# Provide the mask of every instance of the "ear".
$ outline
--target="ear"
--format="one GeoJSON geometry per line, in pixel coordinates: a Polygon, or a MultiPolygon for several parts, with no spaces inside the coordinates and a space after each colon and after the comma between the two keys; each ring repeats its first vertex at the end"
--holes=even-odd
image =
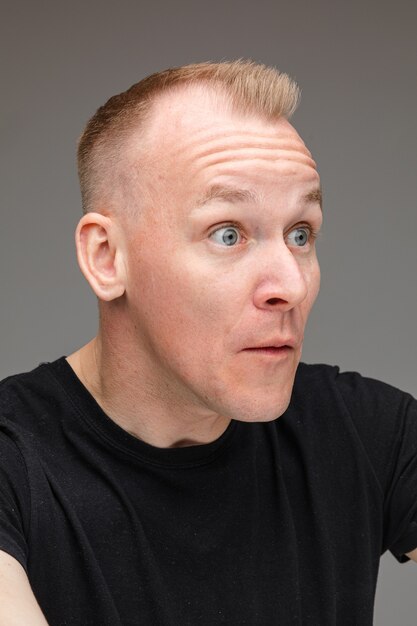
{"type": "Polygon", "coordinates": [[[82,217],[78,224],[75,235],[78,263],[83,274],[99,300],[110,301],[122,296],[125,291],[125,277],[122,240],[122,234],[115,221],[111,218],[95,212],[89,212],[82,217]]]}

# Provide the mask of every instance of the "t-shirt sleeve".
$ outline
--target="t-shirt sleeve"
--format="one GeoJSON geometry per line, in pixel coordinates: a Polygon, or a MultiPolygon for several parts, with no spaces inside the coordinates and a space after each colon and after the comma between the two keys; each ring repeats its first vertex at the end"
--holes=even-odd
{"type": "Polygon", "coordinates": [[[26,538],[28,524],[30,516],[30,501],[26,466],[22,456],[17,446],[9,436],[0,429],[0,549],[8,553],[20,562],[23,567],[27,570],[27,562],[28,548],[26,538]]]}
{"type": "Polygon", "coordinates": [[[417,402],[412,396],[384,383],[352,373],[338,375],[337,384],[351,415],[367,456],[384,493],[384,534],[381,555],[388,549],[401,564],[411,560],[404,554],[417,548],[417,402]]]}

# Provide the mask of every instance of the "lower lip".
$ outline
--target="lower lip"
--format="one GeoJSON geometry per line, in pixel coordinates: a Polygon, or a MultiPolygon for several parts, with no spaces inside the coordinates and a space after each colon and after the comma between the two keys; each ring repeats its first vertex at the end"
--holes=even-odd
{"type": "Polygon", "coordinates": [[[246,349],[243,351],[271,358],[281,357],[288,356],[293,349],[288,346],[283,346],[281,347],[277,347],[255,348],[246,349]]]}

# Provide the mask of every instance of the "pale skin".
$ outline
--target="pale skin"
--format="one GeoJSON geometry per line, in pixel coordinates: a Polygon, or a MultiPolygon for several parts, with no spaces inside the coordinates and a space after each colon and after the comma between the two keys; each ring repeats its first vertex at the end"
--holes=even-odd
{"type": "Polygon", "coordinates": [[[0,626],[47,626],[47,622],[44,617],[33,593],[25,570],[19,562],[5,552],[0,551],[0,626]]]}
{"type": "Polygon", "coordinates": [[[147,206],[142,208],[136,222],[126,227],[121,219],[104,211],[85,215],[80,222],[76,237],[79,263],[84,274],[102,304],[102,321],[99,334],[91,343],[67,359],[106,413],[122,427],[153,446],[169,447],[207,443],[221,436],[232,418],[247,421],[269,421],[283,413],[287,407],[302,346],[305,324],[319,288],[320,275],[312,232],[320,229],[322,214],[317,195],[320,180],[312,157],[293,127],[284,118],[272,123],[257,117],[244,117],[230,112],[225,104],[200,90],[193,96],[182,93],[158,103],[158,116],[149,128],[153,146],[147,150],[147,206]],[[252,346],[290,343],[285,354],[267,355],[243,350],[252,346]],[[204,198],[214,185],[229,191],[214,197],[204,203],[204,198]],[[221,240],[222,233],[238,238],[234,245],[226,246],[221,240]],[[232,231],[213,233],[214,229],[233,223],[232,231]],[[301,247],[296,240],[301,233],[307,240],[301,247]]]}
{"type": "MultiPolygon", "coordinates": [[[[321,226],[320,181],[312,156],[291,124],[282,118],[271,123],[258,116],[246,117],[231,111],[225,99],[196,86],[162,98],[147,133],[154,138],[146,151],[145,201],[138,197],[138,216],[127,219],[121,206],[115,209],[104,204],[81,218],[75,237],[80,268],[100,302],[101,323],[96,337],[66,360],[108,416],[129,433],[156,447],[177,447],[203,444],[218,439],[233,418],[242,421],[273,421],[288,407],[296,369],[300,359],[306,322],[319,289],[320,275],[314,239],[321,226]],[[248,349],[268,345],[267,351],[248,349]]],[[[42,626],[46,624],[21,564],[0,550],[0,626],[42,626]]],[[[136,155],[138,167],[143,167],[139,138],[136,152],[133,136],[130,155],[136,155]]],[[[417,549],[406,554],[417,562],[417,549]]]]}

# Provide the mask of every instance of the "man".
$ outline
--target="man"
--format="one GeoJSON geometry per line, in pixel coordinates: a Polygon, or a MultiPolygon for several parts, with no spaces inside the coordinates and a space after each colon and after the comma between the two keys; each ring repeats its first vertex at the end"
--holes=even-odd
{"type": "Polygon", "coordinates": [[[320,179],[311,155],[288,120],[298,101],[298,87],[285,75],[259,64],[240,62],[194,65],[155,74],[110,100],[91,119],[79,143],[79,166],[84,212],[75,234],[79,264],[99,301],[100,321],[97,337],[74,354],[3,382],[1,390],[0,585],[0,625],[83,624],[134,625],[254,624],[371,625],[380,554],[389,549],[400,562],[417,557],[417,459],[416,455],[417,403],[410,396],[384,384],[333,367],[299,365],[306,321],[318,292],[320,276],[314,243],[322,222],[320,179]]]}

